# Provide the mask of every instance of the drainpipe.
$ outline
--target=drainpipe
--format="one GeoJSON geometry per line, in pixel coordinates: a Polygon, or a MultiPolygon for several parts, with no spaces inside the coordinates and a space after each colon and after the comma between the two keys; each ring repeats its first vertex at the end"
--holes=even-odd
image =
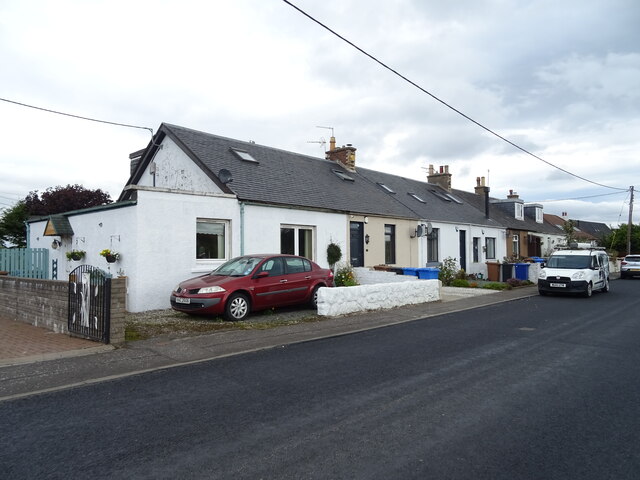
{"type": "Polygon", "coordinates": [[[244,202],[240,202],[240,256],[244,255],[244,220],[245,206],[244,202]]]}
{"type": "Polygon", "coordinates": [[[30,248],[30,225],[26,220],[24,223],[26,227],[26,248],[30,248]]]}

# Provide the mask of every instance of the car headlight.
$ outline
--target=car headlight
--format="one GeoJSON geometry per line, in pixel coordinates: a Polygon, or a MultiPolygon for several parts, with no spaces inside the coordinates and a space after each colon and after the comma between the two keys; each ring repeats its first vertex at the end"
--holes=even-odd
{"type": "Polygon", "coordinates": [[[539,273],[538,278],[541,279],[546,279],[547,275],[547,274],[546,270],[542,269],[539,273]]]}
{"type": "Polygon", "coordinates": [[[574,280],[580,280],[585,278],[585,273],[581,271],[574,273],[571,278],[574,280]]]}
{"type": "Polygon", "coordinates": [[[181,289],[180,285],[177,285],[174,289],[173,291],[177,293],[178,293],[182,290],[181,289]]]}
{"type": "Polygon", "coordinates": [[[198,292],[200,294],[204,294],[219,293],[227,291],[223,288],[219,286],[212,286],[208,287],[200,288],[198,292]]]}

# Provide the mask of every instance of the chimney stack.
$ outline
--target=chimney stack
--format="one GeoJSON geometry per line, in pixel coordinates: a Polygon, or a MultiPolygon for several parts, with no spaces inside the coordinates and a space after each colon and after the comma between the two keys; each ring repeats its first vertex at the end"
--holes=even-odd
{"type": "Polygon", "coordinates": [[[136,170],[142,159],[142,154],[143,154],[145,150],[143,149],[132,153],[129,155],[130,161],[130,177],[131,175],[132,177],[136,170]]]}
{"type": "Polygon", "coordinates": [[[436,173],[434,170],[433,165],[429,165],[429,169],[428,182],[434,184],[438,185],[444,189],[450,192],[452,188],[451,183],[451,178],[452,176],[449,172],[449,166],[447,165],[439,167],[439,172],[436,173]]]}
{"type": "Polygon", "coordinates": [[[326,152],[326,159],[341,164],[346,169],[351,172],[356,172],[355,163],[355,153],[357,149],[350,144],[348,144],[339,148],[335,148],[335,138],[331,136],[330,143],[330,150],[326,152]]]}
{"type": "Polygon", "coordinates": [[[519,199],[519,196],[516,191],[515,193],[513,190],[509,190],[509,195],[506,197],[509,199],[519,199]]]}
{"type": "Polygon", "coordinates": [[[474,188],[475,194],[480,195],[484,194],[485,182],[485,177],[477,177],[476,179],[477,186],[474,188]]]}

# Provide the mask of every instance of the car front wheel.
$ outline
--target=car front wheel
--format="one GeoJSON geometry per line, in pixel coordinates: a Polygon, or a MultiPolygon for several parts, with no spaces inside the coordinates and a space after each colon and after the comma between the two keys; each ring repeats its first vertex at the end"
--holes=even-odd
{"type": "Polygon", "coordinates": [[[593,292],[593,286],[591,282],[589,282],[584,293],[584,296],[587,297],[591,297],[593,292]]]}
{"type": "Polygon", "coordinates": [[[603,288],[600,290],[604,293],[610,292],[609,291],[610,289],[609,278],[606,278],[605,281],[603,288]]]}
{"type": "Polygon", "coordinates": [[[237,293],[232,295],[227,301],[225,308],[225,319],[232,321],[240,321],[245,319],[248,315],[250,311],[250,304],[248,299],[246,295],[239,293],[237,293]]]}

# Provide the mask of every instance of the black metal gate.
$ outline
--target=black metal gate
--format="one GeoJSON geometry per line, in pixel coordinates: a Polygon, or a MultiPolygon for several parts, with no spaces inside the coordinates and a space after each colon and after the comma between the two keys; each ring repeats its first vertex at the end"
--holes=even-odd
{"type": "Polygon", "coordinates": [[[72,271],[69,276],[69,297],[68,330],[70,334],[109,344],[110,322],[111,276],[100,269],[87,265],[81,265],[72,271]]]}

